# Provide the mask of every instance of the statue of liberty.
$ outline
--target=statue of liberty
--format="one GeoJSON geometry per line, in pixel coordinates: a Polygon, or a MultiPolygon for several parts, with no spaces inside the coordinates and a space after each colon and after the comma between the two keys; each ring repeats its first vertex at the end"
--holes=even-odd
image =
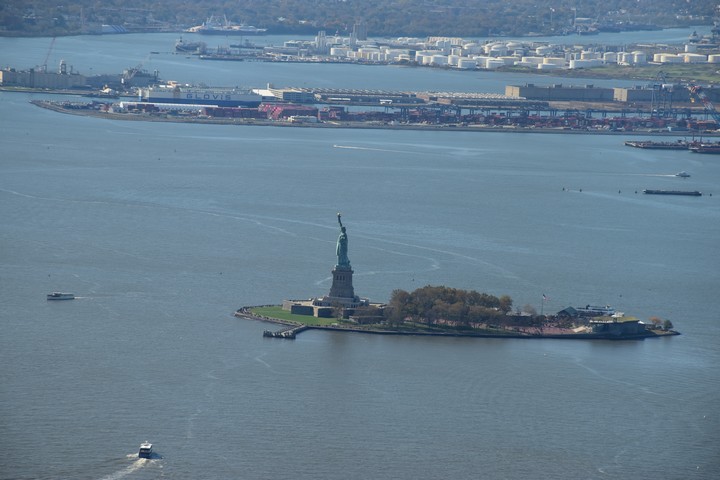
{"type": "Polygon", "coordinates": [[[346,232],[346,228],[342,224],[341,219],[341,215],[339,212],[337,216],[341,231],[338,238],[336,248],[337,259],[337,263],[336,268],[347,269],[351,269],[350,262],[348,256],[348,240],[346,232]]]}

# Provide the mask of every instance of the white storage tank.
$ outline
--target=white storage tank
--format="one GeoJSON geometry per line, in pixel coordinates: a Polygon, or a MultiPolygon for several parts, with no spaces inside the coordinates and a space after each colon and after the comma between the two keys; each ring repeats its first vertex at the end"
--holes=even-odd
{"type": "Polygon", "coordinates": [[[521,58],[522,63],[529,63],[537,65],[542,63],[544,58],[543,57],[533,56],[526,56],[521,58]]]}
{"type": "Polygon", "coordinates": [[[685,44],[684,49],[685,52],[689,53],[693,53],[697,51],[697,45],[693,43],[688,43],[690,44],[685,44]]]}
{"type": "Polygon", "coordinates": [[[545,59],[544,57],[542,64],[545,65],[553,65],[558,66],[560,67],[565,66],[566,62],[564,56],[563,58],[559,57],[546,57],[545,59]]]}
{"type": "Polygon", "coordinates": [[[330,50],[330,54],[331,56],[342,57],[347,57],[350,50],[348,48],[342,47],[332,47],[330,50]]]}
{"type": "Polygon", "coordinates": [[[674,54],[662,54],[661,57],[660,62],[663,63],[673,64],[676,63],[682,63],[683,59],[680,57],[674,54]]]}
{"type": "Polygon", "coordinates": [[[486,67],[484,68],[491,69],[496,69],[501,67],[505,65],[503,61],[496,59],[492,58],[487,60],[486,67]]]}
{"type": "Polygon", "coordinates": [[[440,66],[449,64],[448,63],[448,57],[444,55],[433,55],[430,62],[432,65],[436,65],[440,66]]]}
{"type": "Polygon", "coordinates": [[[537,67],[540,70],[556,70],[562,68],[560,65],[558,65],[551,63],[541,63],[543,64],[538,64],[537,67]]]}
{"type": "Polygon", "coordinates": [[[476,61],[477,67],[483,69],[487,68],[487,63],[491,58],[492,57],[482,56],[476,56],[472,59],[476,61]]]}
{"type": "Polygon", "coordinates": [[[458,62],[457,67],[461,69],[473,69],[477,68],[477,61],[473,59],[465,58],[460,58],[458,62]]]}
{"type": "Polygon", "coordinates": [[[633,52],[632,53],[632,63],[635,64],[643,64],[647,63],[647,55],[645,52],[641,51],[635,51],[633,52]]]}
{"type": "Polygon", "coordinates": [[[603,59],[604,63],[616,63],[617,61],[617,53],[615,52],[605,52],[603,55],[603,59]]]}
{"type": "Polygon", "coordinates": [[[447,64],[453,66],[457,66],[459,62],[460,57],[457,55],[449,55],[447,58],[447,64]]]}
{"type": "Polygon", "coordinates": [[[590,51],[582,51],[580,57],[581,60],[587,60],[596,59],[600,57],[600,54],[596,52],[590,51]]]}
{"type": "Polygon", "coordinates": [[[688,53],[684,54],[684,59],[685,63],[707,63],[707,58],[705,55],[693,53],[688,53]]]}
{"type": "Polygon", "coordinates": [[[535,49],[535,51],[536,55],[543,56],[549,55],[553,52],[553,48],[549,46],[540,46],[535,49]]]}
{"type": "Polygon", "coordinates": [[[505,65],[509,66],[513,66],[519,60],[517,57],[513,56],[504,56],[496,58],[503,61],[505,65]]]}
{"type": "Polygon", "coordinates": [[[419,63],[423,63],[424,56],[425,57],[430,57],[438,53],[436,50],[420,50],[415,52],[415,61],[419,63]]]}
{"type": "Polygon", "coordinates": [[[484,50],[482,46],[477,44],[478,43],[469,43],[467,44],[466,44],[462,47],[464,51],[470,54],[477,54],[483,52],[484,50]]]}
{"type": "Polygon", "coordinates": [[[711,63],[720,63],[720,54],[712,54],[708,56],[708,62],[711,63]]]}
{"type": "Polygon", "coordinates": [[[508,49],[506,45],[502,44],[494,44],[490,49],[490,55],[496,57],[507,55],[508,51],[508,49]]]}
{"type": "Polygon", "coordinates": [[[653,62],[656,63],[662,63],[662,56],[665,54],[661,53],[655,53],[653,56],[653,62]]]}

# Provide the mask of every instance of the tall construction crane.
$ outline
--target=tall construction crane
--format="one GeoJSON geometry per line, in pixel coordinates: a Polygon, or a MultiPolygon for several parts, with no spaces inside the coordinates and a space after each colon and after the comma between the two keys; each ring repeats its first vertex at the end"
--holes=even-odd
{"type": "Polygon", "coordinates": [[[43,62],[41,66],[43,72],[47,72],[47,64],[52,51],[53,50],[56,39],[56,37],[53,37],[43,62]]]}
{"type": "Polygon", "coordinates": [[[702,103],[705,109],[712,117],[720,127],[720,115],[713,104],[707,96],[701,87],[697,85],[689,84],[687,87],[689,91],[691,96],[691,100],[694,101],[697,99],[702,103]]]}

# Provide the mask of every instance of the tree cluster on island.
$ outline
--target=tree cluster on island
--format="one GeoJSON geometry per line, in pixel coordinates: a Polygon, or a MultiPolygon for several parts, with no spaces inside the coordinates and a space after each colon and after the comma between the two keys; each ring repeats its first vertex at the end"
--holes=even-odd
{"type": "Polygon", "coordinates": [[[513,300],[507,295],[498,297],[484,293],[440,286],[426,286],[409,292],[400,289],[393,291],[386,310],[386,319],[389,324],[396,325],[409,322],[430,325],[437,325],[461,327],[470,327],[476,324],[495,324],[500,323],[512,309],[513,300]]]}
{"type": "MultiPolygon", "coordinates": [[[[356,323],[394,330],[408,330],[426,329],[442,331],[453,330],[478,332],[482,331],[498,333],[541,333],[543,329],[552,328],[566,331],[588,325],[591,317],[570,316],[558,314],[538,315],[534,307],[529,305],[513,310],[513,299],[507,295],[497,296],[472,290],[457,289],[444,286],[428,286],[409,292],[399,289],[394,290],[389,301],[383,310],[373,306],[354,308],[353,318],[356,323]]],[[[653,330],[662,330],[669,331],[673,329],[672,321],[653,316],[650,320],[653,330]]],[[[338,318],[343,310],[338,309],[338,318]]]]}
{"type": "Polygon", "coordinates": [[[349,35],[355,23],[362,23],[370,36],[454,36],[471,37],[541,35],[554,35],[572,32],[578,18],[589,19],[599,27],[616,31],[709,24],[716,13],[716,0],[587,0],[580,2],[574,0],[433,0],[236,0],[232,2],[218,2],[214,0],[160,0],[152,2],[145,0],[78,0],[62,3],[50,0],[8,0],[0,3],[0,35],[67,35],[96,32],[101,24],[121,25],[132,31],[178,31],[201,23],[209,17],[227,17],[231,22],[250,24],[267,29],[270,34],[313,34],[322,29],[330,34],[349,35]]]}

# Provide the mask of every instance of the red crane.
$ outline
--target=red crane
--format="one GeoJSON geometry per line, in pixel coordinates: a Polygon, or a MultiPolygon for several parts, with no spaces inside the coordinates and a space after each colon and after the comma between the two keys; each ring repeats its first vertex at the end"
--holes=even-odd
{"type": "Polygon", "coordinates": [[[701,86],[691,84],[687,86],[687,87],[690,92],[692,101],[696,101],[694,100],[698,98],[703,105],[705,109],[712,117],[720,127],[720,115],[715,108],[713,104],[707,96],[701,86]]]}

